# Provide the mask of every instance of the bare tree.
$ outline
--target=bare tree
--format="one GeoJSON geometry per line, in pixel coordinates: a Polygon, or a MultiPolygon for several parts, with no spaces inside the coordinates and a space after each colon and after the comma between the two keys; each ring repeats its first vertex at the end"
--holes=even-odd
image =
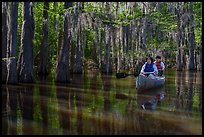
{"type": "Polygon", "coordinates": [[[44,2],[43,17],[43,35],[42,44],[40,52],[40,61],[38,65],[38,68],[37,73],[43,75],[47,75],[48,73],[48,48],[47,50],[48,46],[48,14],[49,6],[49,2],[44,2]]]}
{"type": "Polygon", "coordinates": [[[141,25],[141,29],[140,32],[141,30],[140,35],[140,46],[142,49],[146,49],[147,48],[146,43],[147,39],[146,41],[147,37],[146,39],[147,34],[146,36],[147,19],[146,13],[147,9],[146,2],[143,2],[142,5],[142,9],[143,11],[140,24],[141,25]]]}
{"type": "Polygon", "coordinates": [[[82,34],[81,32],[82,28],[81,24],[82,26],[81,19],[81,12],[79,12],[79,9],[83,8],[82,7],[82,3],[77,3],[77,7],[76,11],[78,12],[75,13],[76,17],[75,22],[76,20],[77,27],[75,27],[76,29],[77,34],[76,35],[76,55],[74,67],[74,73],[78,73],[81,74],[82,72],[82,34]]]}
{"type": "Polygon", "coordinates": [[[123,58],[122,52],[123,54],[122,50],[123,52],[122,43],[122,37],[121,39],[122,33],[121,35],[122,31],[122,28],[119,28],[118,31],[118,46],[117,59],[117,72],[120,72],[122,64],[122,58],[123,60],[122,56],[123,58]]]}
{"type": "Polygon", "coordinates": [[[178,20],[177,24],[178,22],[177,26],[178,24],[177,40],[177,54],[176,58],[177,66],[177,70],[180,71],[182,70],[181,54],[181,43],[182,45],[181,40],[182,35],[181,26],[181,4],[179,1],[177,4],[177,22],[178,20]]]}
{"type": "Polygon", "coordinates": [[[190,54],[188,68],[190,70],[194,70],[196,69],[195,62],[194,51],[195,53],[195,41],[194,26],[194,22],[193,9],[193,5],[191,1],[190,4],[190,11],[189,9],[190,15],[190,25],[189,40],[189,56],[190,54]]]}
{"type": "MultiPolygon", "coordinates": [[[[57,26],[56,14],[54,14],[54,24],[55,32],[57,30],[58,24],[57,26]]],[[[56,9],[58,5],[58,3],[56,2],[54,2],[53,7],[56,12],[56,9]]],[[[57,32],[57,34],[58,34],[58,33],[57,32]]]]}
{"type": "Polygon", "coordinates": [[[8,9],[7,4],[9,3],[5,2],[2,2],[2,82],[6,82],[7,72],[7,58],[6,60],[7,54],[7,33],[8,29],[7,22],[7,7],[8,9]]]}
{"type": "Polygon", "coordinates": [[[18,64],[18,69],[17,67],[19,80],[21,82],[33,82],[34,79],[33,70],[34,72],[33,67],[34,64],[33,59],[33,44],[34,32],[35,26],[34,21],[32,8],[33,4],[32,2],[23,2],[22,5],[23,22],[22,25],[21,42],[21,44],[19,57],[18,64]]]}
{"type": "Polygon", "coordinates": [[[125,35],[126,38],[126,42],[125,46],[126,44],[125,51],[125,70],[129,68],[129,51],[128,53],[129,49],[129,40],[130,42],[129,37],[130,30],[129,29],[129,25],[128,25],[126,26],[125,27],[126,31],[125,29],[125,33],[126,37],[125,35]]]}
{"type": "Polygon", "coordinates": [[[75,64],[74,73],[82,73],[82,44],[81,35],[82,37],[81,32],[81,26],[79,26],[77,38],[77,42],[76,55],[76,59],[75,64]]]}
{"type": "Polygon", "coordinates": [[[11,84],[17,84],[18,81],[17,76],[17,71],[16,58],[16,54],[17,38],[17,31],[18,15],[18,2],[12,2],[9,4],[8,21],[8,33],[7,37],[8,51],[9,54],[8,55],[8,72],[7,79],[6,83],[11,84]]]}
{"type": "MultiPolygon", "coordinates": [[[[102,72],[107,73],[112,73],[112,69],[111,58],[111,36],[112,36],[111,32],[112,34],[111,29],[111,25],[109,24],[105,24],[104,33],[104,47],[105,45],[104,49],[105,47],[104,52],[104,63],[103,65],[102,72]]],[[[106,12],[108,16],[109,14],[109,17],[108,17],[110,20],[110,4],[108,1],[106,4],[106,12]]]]}
{"type": "Polygon", "coordinates": [[[70,16],[69,13],[70,13],[68,9],[66,8],[72,7],[72,2],[65,2],[65,7],[66,11],[65,9],[64,20],[64,37],[60,52],[57,64],[56,77],[56,82],[65,83],[69,83],[70,81],[70,76],[69,61],[69,57],[70,41],[70,33],[68,29],[68,26],[70,22],[69,17],[70,16]]]}

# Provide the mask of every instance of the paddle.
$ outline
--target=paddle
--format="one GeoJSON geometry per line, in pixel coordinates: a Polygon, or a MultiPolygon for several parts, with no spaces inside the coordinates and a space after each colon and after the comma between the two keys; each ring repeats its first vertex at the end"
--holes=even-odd
{"type": "Polygon", "coordinates": [[[136,77],[140,75],[138,74],[133,74],[121,73],[116,73],[116,78],[126,78],[127,76],[134,75],[136,77]]]}
{"type": "Polygon", "coordinates": [[[143,72],[143,74],[153,74],[155,72],[143,72]]]}
{"type": "MultiPolygon", "coordinates": [[[[126,78],[127,76],[134,75],[135,77],[139,76],[139,72],[138,74],[134,73],[134,74],[120,73],[116,73],[116,78],[126,78]]],[[[144,76],[146,74],[153,74],[155,72],[143,72],[144,76]]]]}

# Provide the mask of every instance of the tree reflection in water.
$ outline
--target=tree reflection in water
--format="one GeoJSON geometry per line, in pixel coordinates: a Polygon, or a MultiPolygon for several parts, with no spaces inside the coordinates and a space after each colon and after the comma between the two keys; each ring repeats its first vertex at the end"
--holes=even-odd
{"type": "Polygon", "coordinates": [[[147,110],[151,110],[151,111],[155,110],[157,106],[164,98],[165,92],[164,94],[164,89],[163,87],[159,87],[159,88],[152,89],[139,92],[138,95],[137,99],[138,101],[139,107],[140,105],[142,109],[147,110]]]}
{"type": "Polygon", "coordinates": [[[202,115],[202,87],[201,77],[194,73],[177,73],[176,71],[175,75],[166,75],[166,81],[165,86],[160,89],[156,89],[139,93],[135,89],[135,77],[129,77],[122,79],[117,79],[111,75],[102,75],[97,73],[78,75],[74,74],[72,78],[72,83],[68,84],[56,84],[55,82],[44,79],[39,79],[34,83],[30,84],[8,85],[3,85],[2,90],[2,109],[3,113],[2,130],[3,134],[48,134],[87,135],[92,134],[96,135],[101,134],[181,134],[201,134],[202,125],[201,121],[202,115]],[[148,102],[150,102],[156,98],[163,99],[159,102],[153,103],[152,111],[142,110],[140,106],[148,102]]]}

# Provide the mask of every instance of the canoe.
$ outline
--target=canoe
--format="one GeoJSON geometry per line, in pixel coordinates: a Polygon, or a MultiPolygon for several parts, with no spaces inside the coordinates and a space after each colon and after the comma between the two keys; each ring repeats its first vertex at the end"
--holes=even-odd
{"type": "Polygon", "coordinates": [[[150,78],[145,75],[141,74],[136,78],[136,86],[137,90],[145,90],[159,87],[163,87],[161,86],[164,85],[165,81],[165,76],[155,76],[155,78],[153,79],[150,78]]]}

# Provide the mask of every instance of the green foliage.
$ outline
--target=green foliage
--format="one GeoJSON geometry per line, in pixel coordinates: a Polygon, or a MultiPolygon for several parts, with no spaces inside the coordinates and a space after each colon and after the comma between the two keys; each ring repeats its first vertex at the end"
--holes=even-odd
{"type": "MultiPolygon", "coordinates": [[[[83,12],[92,16],[95,21],[99,20],[100,26],[103,26],[98,30],[103,30],[104,23],[110,25],[110,27],[114,27],[118,28],[132,24],[140,28],[137,28],[139,35],[141,32],[141,28],[143,24],[142,20],[146,17],[147,22],[145,30],[147,50],[158,49],[168,51],[166,57],[175,59],[177,47],[176,44],[176,39],[172,39],[170,35],[172,33],[177,33],[177,23],[175,11],[176,6],[174,4],[168,3],[163,2],[159,4],[155,2],[150,4],[148,7],[147,11],[144,15],[142,7],[143,3],[137,3],[132,7],[126,7],[126,2],[119,2],[118,9],[117,8],[117,4],[113,2],[108,4],[110,4],[110,12],[106,11],[106,3],[90,2],[84,2],[84,7],[83,12]]],[[[58,45],[60,39],[63,35],[64,23],[64,14],[66,9],[64,9],[64,2],[57,2],[56,8],[53,8],[54,2],[49,2],[48,19],[48,55],[49,62],[51,66],[56,66],[57,56],[61,45],[58,45]],[[56,17],[57,27],[55,30],[54,22],[54,18],[56,17]]],[[[37,55],[39,54],[42,43],[42,32],[43,14],[44,2],[34,2],[34,7],[33,7],[35,23],[34,46],[33,51],[35,59],[37,55]]],[[[201,40],[202,26],[202,2],[193,2],[194,28],[195,36],[195,40],[196,45],[197,47],[201,40]]],[[[92,27],[87,25],[83,33],[85,33],[85,40],[86,42],[83,49],[85,54],[84,53],[84,58],[89,59],[91,56],[91,52],[95,37],[95,32],[92,27]]],[[[22,21],[22,3],[20,2],[18,6],[18,22],[17,45],[17,56],[20,48],[21,41],[22,21]]],[[[146,53],[143,54],[143,50],[138,49],[135,54],[129,50],[129,56],[133,55],[134,57],[145,56],[146,53]]],[[[189,3],[182,4],[182,9],[188,9],[189,3]]],[[[67,10],[74,12],[76,7],[71,7],[67,10]]],[[[185,52],[188,52],[188,48],[186,45],[184,48],[185,52]]],[[[104,37],[102,32],[101,39],[105,38],[104,37]]],[[[116,52],[119,50],[114,47],[116,52]]],[[[102,48],[102,55],[103,53],[103,45],[102,48]]]]}
{"type": "Polygon", "coordinates": [[[196,45],[199,45],[201,38],[202,28],[201,30],[202,26],[202,3],[200,2],[193,2],[193,10],[194,14],[193,12],[194,18],[194,27],[195,37],[195,41],[196,45]]]}
{"type": "MultiPolygon", "coordinates": [[[[48,58],[51,65],[54,66],[57,60],[57,53],[60,45],[58,45],[58,41],[59,37],[58,38],[58,33],[63,30],[64,14],[64,3],[59,1],[55,10],[53,6],[54,4],[54,2],[50,2],[49,4],[48,17],[48,58]],[[54,18],[56,18],[57,26],[57,30],[55,30],[54,22],[54,18]]],[[[43,30],[42,32],[43,14],[43,8],[44,4],[43,2],[39,2],[35,4],[35,8],[34,13],[35,21],[34,48],[34,56],[36,56],[39,54],[41,46],[42,46],[42,36],[43,30]]]]}
{"type": "Polygon", "coordinates": [[[34,13],[35,26],[35,30],[33,43],[34,45],[33,49],[34,57],[40,52],[41,43],[42,39],[42,27],[43,13],[42,15],[43,11],[42,12],[43,8],[43,2],[37,2],[36,4],[35,2],[33,13],[34,11],[33,15],[34,13]]]}
{"type": "Polygon", "coordinates": [[[85,58],[91,58],[91,53],[93,43],[94,45],[95,32],[91,29],[93,28],[87,27],[86,27],[84,31],[84,32],[86,35],[86,39],[85,52],[84,50],[85,54],[85,58]]]}
{"type": "Polygon", "coordinates": [[[18,21],[17,36],[17,50],[16,54],[17,52],[17,57],[18,57],[20,50],[21,43],[21,39],[22,25],[22,3],[18,3],[18,21]]]}

